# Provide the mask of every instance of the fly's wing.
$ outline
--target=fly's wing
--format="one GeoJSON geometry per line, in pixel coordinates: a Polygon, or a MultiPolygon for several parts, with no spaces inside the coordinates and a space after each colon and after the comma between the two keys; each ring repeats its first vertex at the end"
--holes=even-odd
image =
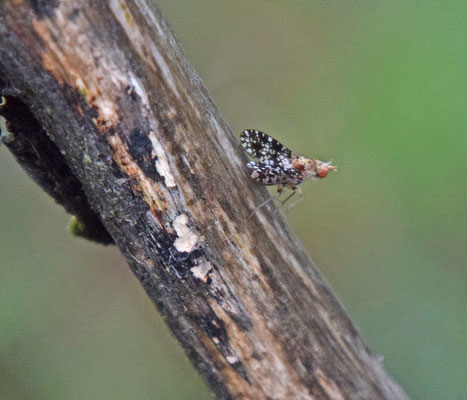
{"type": "Polygon", "coordinates": [[[279,184],[286,185],[298,185],[301,181],[300,172],[298,171],[289,164],[285,164],[280,161],[269,160],[268,162],[261,162],[251,161],[247,163],[247,167],[250,172],[250,177],[257,182],[264,185],[275,185],[279,184]]]}
{"type": "Polygon", "coordinates": [[[267,162],[269,160],[278,160],[278,161],[291,158],[292,152],[285,146],[265,133],[257,130],[247,129],[241,133],[240,138],[242,145],[251,156],[258,159],[263,162],[267,162]]]}

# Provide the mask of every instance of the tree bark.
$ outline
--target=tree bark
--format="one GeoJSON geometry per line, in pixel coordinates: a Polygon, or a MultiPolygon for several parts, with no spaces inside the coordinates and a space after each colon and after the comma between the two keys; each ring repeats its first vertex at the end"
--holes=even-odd
{"type": "Polygon", "coordinates": [[[1,112],[6,118],[9,132],[2,139],[34,178],[88,227],[88,236],[105,243],[114,241],[197,369],[204,376],[219,399],[408,399],[384,369],[381,360],[373,355],[300,244],[271,205],[250,214],[268,195],[265,189],[250,183],[245,166],[247,158],[217,110],[198,76],[187,61],[160,12],[147,0],[70,1],[60,0],[3,0],[0,4],[0,81],[2,100],[1,112]]]}

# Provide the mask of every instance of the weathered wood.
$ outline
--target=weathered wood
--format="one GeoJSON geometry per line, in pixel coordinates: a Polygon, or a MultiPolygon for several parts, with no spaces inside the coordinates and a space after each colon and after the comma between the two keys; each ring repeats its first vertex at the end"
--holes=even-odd
{"type": "MultiPolygon", "coordinates": [[[[220,116],[198,76],[186,60],[159,11],[146,0],[72,1],[51,0],[47,1],[5,0],[0,3],[0,78],[4,81],[3,90],[26,106],[53,142],[72,174],[78,179],[89,202],[194,364],[207,380],[219,398],[274,399],[407,399],[406,395],[386,373],[380,360],[370,352],[335,296],[316,270],[300,243],[289,231],[283,219],[266,206],[250,217],[251,211],[268,196],[266,191],[249,182],[245,167],[246,157],[241,151],[237,140],[220,116]]],[[[10,140],[29,133],[19,125],[10,140]]]]}
{"type": "Polygon", "coordinates": [[[0,104],[0,115],[5,119],[7,129],[0,137],[0,144],[5,144],[31,178],[71,214],[75,217],[69,228],[75,234],[103,244],[112,244],[113,240],[90,205],[79,181],[69,168],[65,159],[28,108],[7,85],[0,77],[0,91],[3,95],[0,104]]]}

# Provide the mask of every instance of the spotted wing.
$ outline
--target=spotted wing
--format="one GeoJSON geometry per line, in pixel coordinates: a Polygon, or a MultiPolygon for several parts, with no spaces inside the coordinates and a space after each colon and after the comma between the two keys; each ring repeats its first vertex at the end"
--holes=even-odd
{"type": "Polygon", "coordinates": [[[298,171],[289,164],[284,163],[280,161],[269,160],[268,162],[261,162],[251,161],[247,163],[247,167],[250,172],[250,177],[257,182],[264,185],[276,185],[280,184],[285,185],[298,185],[301,181],[300,172],[298,171]]]}
{"type": "Polygon", "coordinates": [[[258,130],[250,129],[246,129],[241,133],[240,138],[242,145],[251,156],[258,159],[263,162],[270,160],[278,160],[289,159],[293,153],[289,149],[276,140],[265,133],[258,130]]]}

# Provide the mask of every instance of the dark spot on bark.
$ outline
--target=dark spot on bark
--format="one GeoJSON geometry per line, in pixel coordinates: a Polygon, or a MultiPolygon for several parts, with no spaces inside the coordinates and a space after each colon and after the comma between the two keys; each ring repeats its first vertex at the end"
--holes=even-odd
{"type": "Polygon", "coordinates": [[[146,133],[141,129],[136,128],[132,131],[129,139],[130,141],[130,151],[132,156],[136,159],[142,156],[146,155],[150,156],[152,151],[152,147],[151,142],[146,133]]]}
{"type": "Polygon", "coordinates": [[[99,116],[99,111],[97,107],[95,106],[90,106],[86,109],[89,110],[89,117],[92,118],[98,118],[99,116]]]}
{"type": "Polygon", "coordinates": [[[232,363],[231,366],[248,384],[252,384],[251,383],[248,376],[247,370],[242,362],[238,361],[239,362],[232,363]]]}
{"type": "Polygon", "coordinates": [[[204,251],[201,247],[197,248],[190,252],[179,252],[174,245],[177,235],[163,230],[159,226],[149,219],[141,218],[137,223],[141,225],[138,229],[147,231],[147,238],[148,242],[146,247],[152,249],[151,257],[158,258],[154,260],[156,264],[162,263],[172,274],[174,278],[181,279],[187,279],[192,276],[190,269],[197,265],[197,260],[201,257],[205,257],[204,251]],[[150,231],[147,230],[149,225],[150,231]]]}
{"type": "Polygon", "coordinates": [[[208,314],[200,317],[201,327],[208,335],[224,357],[231,366],[245,381],[250,382],[245,366],[239,361],[229,362],[230,358],[235,356],[231,348],[227,332],[223,321],[217,317],[216,313],[212,312],[208,314]]]}
{"type": "Polygon", "coordinates": [[[159,122],[160,120],[161,126],[161,130],[160,128],[159,133],[164,135],[164,136],[169,138],[173,138],[175,131],[176,127],[175,123],[167,118],[165,109],[158,104],[157,103],[157,107],[153,107],[153,111],[156,113],[156,117],[159,122]]]}
{"type": "Polygon", "coordinates": [[[55,9],[57,6],[57,1],[55,0],[29,0],[30,5],[33,11],[37,16],[39,18],[52,17],[55,13],[55,9]]]}
{"type": "Polygon", "coordinates": [[[68,16],[69,20],[73,21],[77,19],[80,15],[81,13],[81,9],[78,7],[77,6],[68,16]]]}
{"type": "Polygon", "coordinates": [[[224,322],[217,317],[214,313],[209,313],[211,314],[200,317],[201,325],[202,329],[208,334],[208,336],[220,345],[226,346],[229,345],[229,341],[227,333],[225,329],[224,322]]]}
{"type": "Polygon", "coordinates": [[[112,173],[118,181],[120,179],[122,184],[129,179],[127,175],[123,173],[122,169],[115,163],[111,163],[109,167],[111,169],[112,173]]]}
{"type": "Polygon", "coordinates": [[[173,137],[175,132],[175,124],[171,121],[166,118],[161,118],[160,121],[163,128],[164,134],[165,132],[168,136],[173,137]]]}
{"type": "Polygon", "coordinates": [[[253,352],[251,355],[251,357],[259,361],[263,360],[262,359],[260,355],[256,352],[253,352]]]}
{"type": "Polygon", "coordinates": [[[136,92],[134,87],[130,85],[128,85],[125,89],[127,93],[131,100],[135,102],[140,100],[139,97],[136,92]]]}
{"type": "Polygon", "coordinates": [[[173,265],[175,270],[182,278],[186,278],[191,269],[196,265],[195,260],[204,255],[204,251],[201,249],[196,249],[190,252],[180,252],[174,247],[172,245],[169,249],[171,265],[173,265]]]}
{"type": "Polygon", "coordinates": [[[138,165],[144,172],[147,176],[156,181],[163,181],[163,179],[158,172],[155,166],[155,159],[152,158],[152,146],[151,142],[146,133],[142,129],[136,128],[132,132],[129,138],[129,151],[132,157],[138,165]]]}
{"type": "Polygon", "coordinates": [[[310,373],[313,371],[313,361],[311,357],[309,356],[307,356],[302,359],[302,363],[305,367],[310,373]]]}

